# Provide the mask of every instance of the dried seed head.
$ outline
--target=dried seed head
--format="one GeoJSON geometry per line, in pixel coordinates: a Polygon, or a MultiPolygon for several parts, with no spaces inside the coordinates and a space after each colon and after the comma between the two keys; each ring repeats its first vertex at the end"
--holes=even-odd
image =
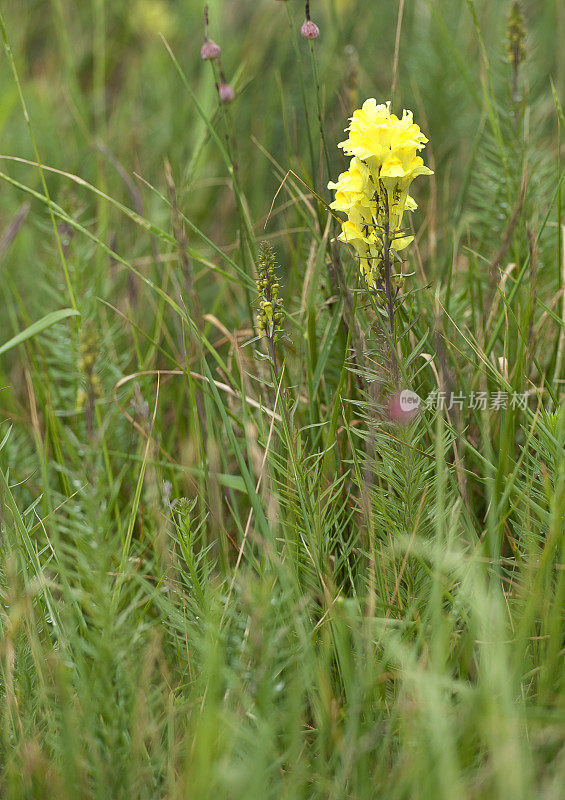
{"type": "Polygon", "coordinates": [[[221,47],[212,40],[206,39],[202,46],[200,51],[202,60],[214,60],[219,58],[221,54],[221,47]]]}
{"type": "Polygon", "coordinates": [[[309,19],[306,19],[301,29],[301,36],[307,39],[314,39],[319,37],[320,33],[318,26],[314,22],[309,19]]]}
{"type": "Polygon", "coordinates": [[[232,87],[227,82],[222,82],[218,87],[218,91],[221,102],[225,104],[232,102],[235,97],[235,93],[232,87]]]}

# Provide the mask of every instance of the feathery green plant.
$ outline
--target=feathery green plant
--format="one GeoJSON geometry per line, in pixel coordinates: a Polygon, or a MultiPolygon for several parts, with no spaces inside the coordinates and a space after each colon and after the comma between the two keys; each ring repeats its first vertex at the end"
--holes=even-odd
{"type": "Polygon", "coordinates": [[[427,0],[369,5],[358,0],[213,1],[202,42],[203,3],[164,0],[82,4],[39,0],[2,8],[3,59],[0,63],[0,408],[0,797],[17,799],[155,798],[469,800],[559,800],[565,775],[564,601],[565,439],[561,126],[565,72],[562,49],[565,22],[560,3],[427,0]],[[429,137],[426,159],[435,174],[422,184],[402,272],[411,276],[394,297],[394,323],[361,281],[358,260],[337,242],[337,226],[322,187],[348,167],[335,145],[363,97],[393,98],[392,114],[411,107],[429,137]],[[419,412],[405,413],[405,399],[420,398],[419,412]]]}

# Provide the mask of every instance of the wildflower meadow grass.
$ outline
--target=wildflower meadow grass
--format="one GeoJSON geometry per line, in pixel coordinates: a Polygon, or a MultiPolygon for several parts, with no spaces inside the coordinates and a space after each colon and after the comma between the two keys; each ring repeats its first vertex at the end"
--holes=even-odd
{"type": "Polygon", "coordinates": [[[559,0],[196,0],[2,0],[0,14],[0,796],[4,800],[342,800],[562,800],[565,796],[565,244],[562,147],[565,125],[565,8],[559,0]]]}

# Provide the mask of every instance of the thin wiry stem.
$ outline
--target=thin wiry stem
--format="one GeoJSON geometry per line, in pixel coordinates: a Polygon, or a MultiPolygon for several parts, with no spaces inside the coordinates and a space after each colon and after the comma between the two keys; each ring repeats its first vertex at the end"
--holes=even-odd
{"type": "Polygon", "coordinates": [[[385,285],[386,304],[388,315],[389,331],[392,338],[394,334],[394,298],[392,286],[391,263],[390,249],[391,249],[390,227],[388,197],[386,191],[383,191],[384,213],[383,250],[383,257],[382,261],[385,285]]]}

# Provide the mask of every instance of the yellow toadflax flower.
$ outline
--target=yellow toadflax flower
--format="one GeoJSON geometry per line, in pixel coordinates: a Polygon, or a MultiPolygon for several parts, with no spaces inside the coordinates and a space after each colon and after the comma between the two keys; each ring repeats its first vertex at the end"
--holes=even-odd
{"type": "Polygon", "coordinates": [[[340,175],[337,182],[330,182],[327,187],[335,191],[335,199],[330,207],[347,215],[347,220],[342,223],[342,232],[339,239],[353,245],[359,257],[361,270],[370,290],[382,290],[391,304],[390,269],[390,252],[403,250],[414,238],[401,232],[404,212],[416,210],[417,205],[409,193],[410,184],[419,175],[433,174],[418,154],[428,140],[413,119],[412,112],[405,110],[401,119],[390,112],[390,103],[377,105],[375,98],[365,100],[361,109],[354,111],[348,130],[348,138],[338,145],[351,159],[349,169],[340,175]]]}

